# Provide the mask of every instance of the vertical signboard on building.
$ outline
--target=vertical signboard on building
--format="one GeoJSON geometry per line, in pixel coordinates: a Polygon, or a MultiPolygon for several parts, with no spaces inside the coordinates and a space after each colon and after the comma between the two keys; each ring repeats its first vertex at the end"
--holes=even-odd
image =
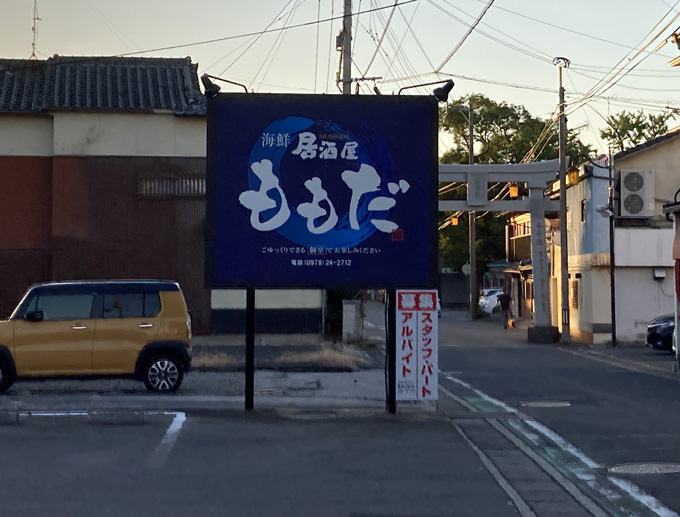
{"type": "Polygon", "coordinates": [[[397,290],[396,339],[396,357],[397,361],[396,376],[396,400],[438,400],[438,327],[437,290],[397,290]]]}

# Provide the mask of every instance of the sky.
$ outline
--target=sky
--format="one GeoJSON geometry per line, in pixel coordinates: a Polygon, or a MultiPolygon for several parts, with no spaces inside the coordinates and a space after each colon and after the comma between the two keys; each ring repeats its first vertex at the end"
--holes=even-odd
{"type": "MultiPolygon", "coordinates": [[[[659,113],[666,107],[679,108],[680,67],[672,68],[668,62],[680,53],[669,37],[680,28],[680,0],[481,0],[353,0],[352,77],[366,79],[358,82],[360,94],[372,95],[375,85],[384,94],[397,94],[400,88],[452,78],[451,102],[471,93],[483,94],[494,101],[523,106],[534,116],[549,120],[558,108],[559,68],[553,64],[554,57],[566,57],[570,63],[562,72],[568,127],[577,130],[582,140],[600,153],[607,153],[607,143],[598,136],[606,117],[626,110],[659,113]]],[[[342,27],[343,0],[115,0],[36,0],[38,17],[35,34],[35,57],[42,60],[54,56],[92,56],[189,57],[199,65],[199,74],[206,73],[242,83],[251,91],[262,93],[340,93],[335,81],[340,64],[335,40],[342,27]]],[[[28,59],[33,55],[34,0],[0,0],[0,57],[28,59]]],[[[433,86],[406,89],[403,94],[427,94],[433,86]]],[[[440,137],[440,151],[448,146],[446,135],[440,137]]],[[[231,91],[229,85],[220,82],[223,91],[231,91]]],[[[680,116],[668,126],[680,125],[680,116]]]]}

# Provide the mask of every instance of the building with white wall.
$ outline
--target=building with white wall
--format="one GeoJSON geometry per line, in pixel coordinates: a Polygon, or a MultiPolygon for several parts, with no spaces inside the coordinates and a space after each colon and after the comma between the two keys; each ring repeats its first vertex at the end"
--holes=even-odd
{"type": "MultiPolygon", "coordinates": [[[[665,219],[662,208],[679,186],[674,161],[680,150],[680,133],[672,132],[615,155],[611,169],[606,161],[582,166],[577,180],[567,186],[567,214],[570,320],[570,334],[574,340],[585,342],[606,342],[612,339],[612,301],[610,257],[614,256],[614,299],[617,342],[643,342],[648,322],[659,315],[672,313],[674,305],[674,281],[672,252],[673,232],[671,223],[665,219]],[[613,224],[613,250],[610,246],[610,217],[613,224]],[[611,203],[609,195],[610,175],[613,188],[611,203]]],[[[551,291],[553,324],[562,325],[557,316],[561,313],[560,241],[558,237],[553,240],[551,291]]],[[[552,192],[559,196],[559,185],[556,181],[552,192]]]]}

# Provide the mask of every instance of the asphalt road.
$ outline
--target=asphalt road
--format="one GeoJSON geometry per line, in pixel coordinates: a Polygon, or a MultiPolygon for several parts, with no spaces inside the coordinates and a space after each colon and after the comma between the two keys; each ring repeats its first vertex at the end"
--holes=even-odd
{"type": "Polygon", "coordinates": [[[319,412],[284,413],[263,411],[252,414],[241,412],[188,416],[182,413],[128,415],[127,421],[74,414],[39,414],[20,416],[19,423],[0,425],[0,471],[4,472],[0,493],[3,516],[121,516],[227,515],[278,516],[318,516],[519,515],[508,498],[465,442],[459,438],[446,420],[413,415],[396,420],[380,412],[352,413],[348,418],[319,412]]]}
{"type": "Polygon", "coordinates": [[[494,320],[470,323],[455,313],[440,321],[440,386],[455,399],[480,416],[498,433],[503,435],[536,462],[544,462],[545,470],[558,472],[553,476],[562,486],[575,488],[572,494],[591,502],[606,515],[676,515],[680,508],[680,448],[677,444],[680,425],[680,377],[672,372],[673,359],[671,355],[639,346],[609,349],[603,346],[567,346],[528,344],[523,332],[502,330],[494,320]]]}
{"type": "MultiPolygon", "coordinates": [[[[257,372],[255,413],[243,412],[243,372],[191,372],[180,393],[167,396],[147,395],[142,385],[131,381],[45,382],[18,383],[0,401],[0,498],[3,516],[56,515],[318,515],[366,517],[463,516],[675,516],[680,510],[680,449],[676,444],[680,420],[679,375],[672,372],[672,356],[640,347],[617,348],[526,344],[526,330],[504,331],[497,319],[469,322],[466,313],[445,311],[440,321],[440,395],[437,405],[400,403],[398,416],[384,413],[384,381],[381,369],[344,373],[257,372]]],[[[371,330],[374,342],[380,345],[380,310],[371,330]]]]}

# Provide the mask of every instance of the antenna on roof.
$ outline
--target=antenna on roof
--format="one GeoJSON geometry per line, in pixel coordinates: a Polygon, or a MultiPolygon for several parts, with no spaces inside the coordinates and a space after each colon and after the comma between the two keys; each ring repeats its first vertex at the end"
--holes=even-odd
{"type": "Polygon", "coordinates": [[[37,0],[34,0],[33,13],[33,22],[32,31],[33,35],[32,42],[32,53],[29,59],[33,60],[37,60],[36,52],[36,48],[37,34],[38,22],[42,20],[38,17],[37,0]]]}

